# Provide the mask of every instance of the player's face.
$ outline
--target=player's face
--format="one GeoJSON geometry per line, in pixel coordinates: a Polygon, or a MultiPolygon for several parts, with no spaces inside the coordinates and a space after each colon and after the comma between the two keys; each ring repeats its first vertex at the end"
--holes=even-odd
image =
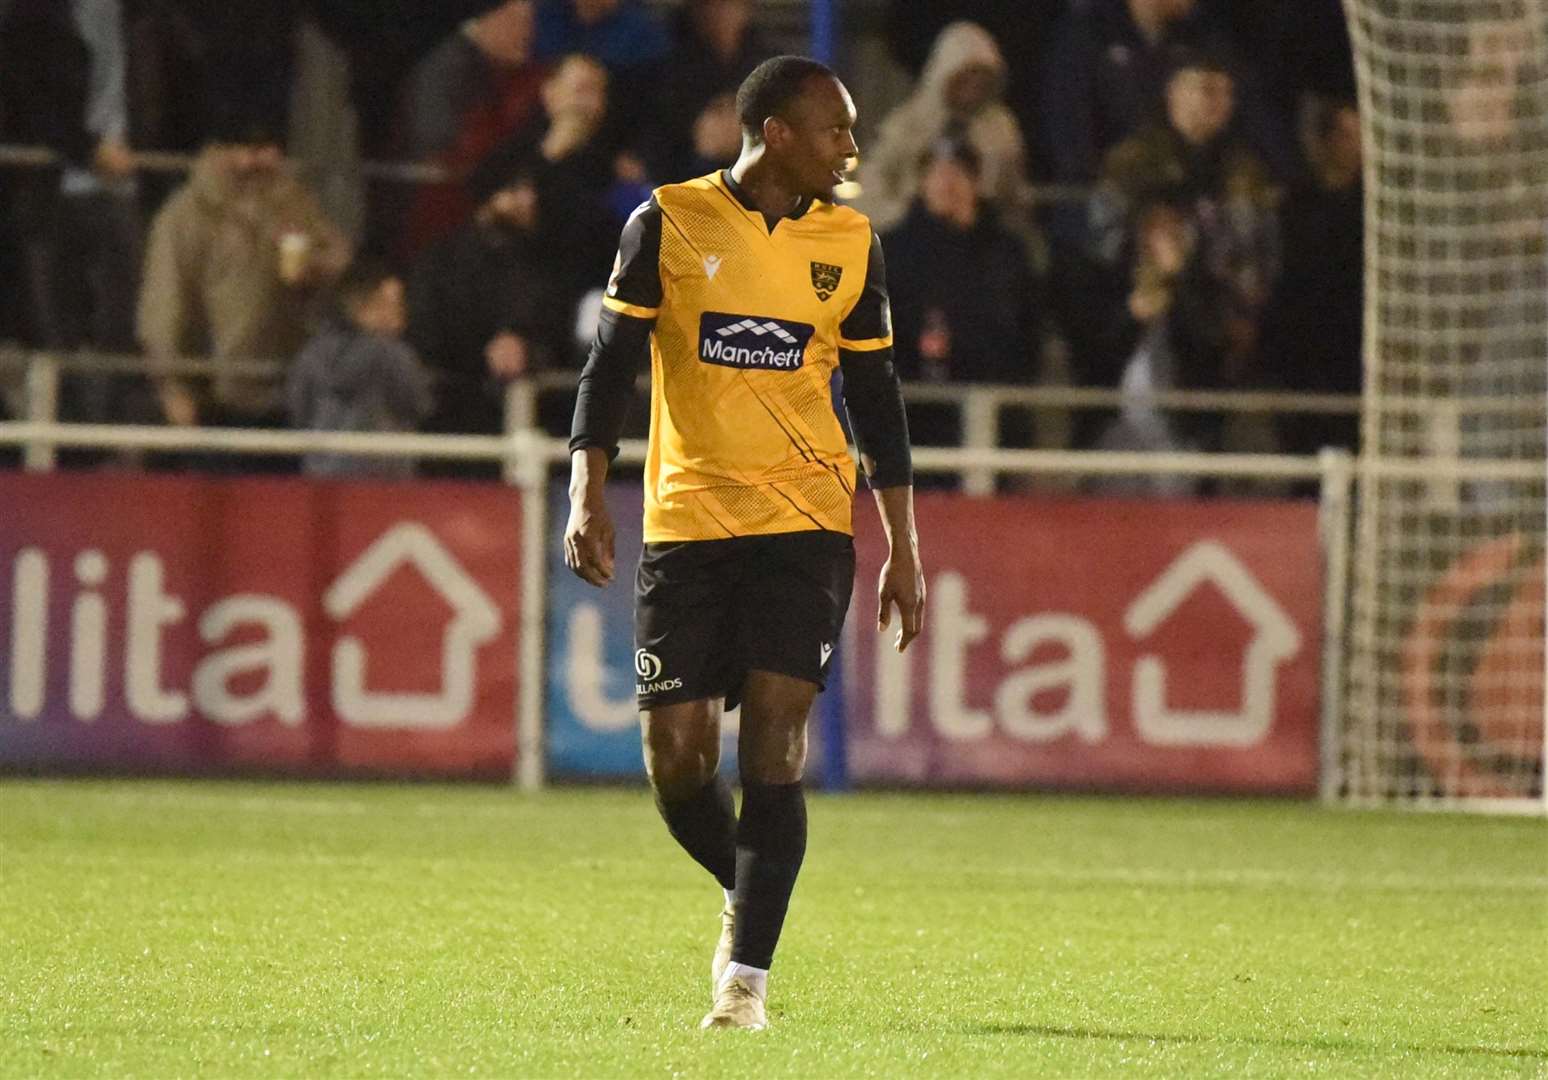
{"type": "Polygon", "coordinates": [[[832,200],[835,187],[845,179],[844,175],[858,151],[853,135],[856,111],[847,89],[836,78],[814,78],[809,80],[801,95],[793,102],[781,126],[779,145],[773,147],[792,187],[804,196],[832,200]]]}

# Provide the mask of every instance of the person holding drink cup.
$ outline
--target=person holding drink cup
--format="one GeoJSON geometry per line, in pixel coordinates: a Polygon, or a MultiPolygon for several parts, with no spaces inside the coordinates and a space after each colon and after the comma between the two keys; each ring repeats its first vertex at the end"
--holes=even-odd
{"type": "Polygon", "coordinates": [[[316,197],[288,167],[276,128],[260,118],[232,117],[217,127],[217,135],[198,157],[187,184],[173,193],[154,220],[149,237],[137,323],[164,420],[174,425],[284,426],[281,399],[282,378],[256,378],[232,362],[255,359],[289,361],[306,339],[319,291],[334,281],[350,260],[350,247],[342,232],[325,217],[316,197]],[[182,358],[210,358],[216,368],[211,378],[192,379],[173,365],[182,358]]]}

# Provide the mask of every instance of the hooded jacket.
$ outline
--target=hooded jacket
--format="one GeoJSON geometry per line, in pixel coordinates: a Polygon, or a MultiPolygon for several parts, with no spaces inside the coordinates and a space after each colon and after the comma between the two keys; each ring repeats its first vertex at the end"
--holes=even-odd
{"type": "Polygon", "coordinates": [[[922,159],[933,141],[951,132],[969,141],[982,159],[978,191],[1013,228],[1019,226],[1027,204],[1024,140],[1012,111],[996,96],[970,116],[954,117],[945,97],[951,77],[973,66],[986,66],[1004,83],[1006,64],[993,36],[973,22],[961,21],[947,26],[936,40],[915,92],[884,120],[872,151],[862,148],[860,179],[864,193],[856,207],[868,214],[877,230],[885,230],[902,219],[916,195],[922,173],[922,159]]]}
{"type": "MultiPolygon", "coordinates": [[[[137,320],[138,336],[149,357],[152,374],[164,379],[167,361],[182,357],[211,357],[217,365],[237,359],[289,359],[305,340],[311,289],[283,284],[279,276],[279,238],[287,232],[301,232],[311,237],[313,259],[320,266],[339,269],[348,259],[348,241],[325,217],[313,194],[285,169],[261,185],[244,186],[231,178],[212,149],[198,158],[189,182],[171,196],[155,218],[149,238],[137,320]]],[[[240,415],[259,416],[274,411],[281,401],[278,386],[228,371],[217,371],[208,395],[220,407],[240,415]]]]}

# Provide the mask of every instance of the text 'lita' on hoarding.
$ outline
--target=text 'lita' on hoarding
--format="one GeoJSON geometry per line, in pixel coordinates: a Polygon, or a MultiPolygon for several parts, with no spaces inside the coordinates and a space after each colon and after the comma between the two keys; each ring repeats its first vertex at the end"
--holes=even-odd
{"type": "MultiPolygon", "coordinates": [[[[36,546],[19,550],[10,567],[10,644],[4,705],[13,721],[32,722],[59,707],[49,698],[53,666],[65,664],[68,714],[77,722],[95,722],[109,707],[111,652],[122,647],[122,710],[143,724],[169,726],[196,715],[223,725],[241,725],[270,718],[290,727],[301,725],[306,708],[307,623],[295,604],[271,594],[239,592],[213,599],[197,612],[168,585],[167,564],[155,550],[138,550],[129,557],[119,585],[108,557],[96,548],[77,553],[68,570],[36,546]],[[168,685],[167,656],[198,656],[186,685],[168,685]],[[59,599],[67,599],[68,632],[52,636],[50,623],[59,599]]],[[[326,589],[320,606],[336,626],[321,628],[329,642],[329,694],[333,711],[343,723],[356,728],[442,730],[461,724],[473,707],[478,679],[477,650],[501,632],[501,611],[427,527],[414,522],[399,522],[385,529],[326,589]],[[354,613],[402,567],[412,568],[452,611],[442,633],[439,688],[429,692],[373,691],[367,686],[368,646],[361,638],[341,631],[354,613]]]]}
{"type": "Polygon", "coordinates": [[[1019,741],[1041,743],[1071,737],[1088,744],[1102,743],[1112,733],[1115,712],[1126,713],[1139,740],[1158,747],[1250,747],[1267,737],[1278,709],[1279,668],[1302,651],[1302,635],[1287,613],[1226,546],[1204,540],[1189,547],[1129,603],[1121,620],[1126,642],[1109,642],[1094,620],[1072,612],[1046,611],[1019,617],[992,641],[989,621],[972,609],[968,577],[954,570],[937,573],[929,584],[930,612],[923,648],[900,655],[888,647],[875,649],[875,733],[885,740],[906,737],[914,721],[914,664],[928,664],[928,722],[942,738],[955,741],[981,741],[996,731],[1019,741]],[[1220,663],[1238,668],[1216,681],[1238,688],[1236,708],[1187,708],[1170,703],[1168,665],[1160,652],[1143,648],[1188,599],[1207,586],[1217,591],[1248,627],[1248,640],[1237,656],[1221,656],[1220,663]],[[987,708],[968,703],[969,661],[976,650],[996,652],[1003,674],[994,684],[987,708]],[[1129,654],[1140,648],[1123,673],[1110,670],[1114,652],[1129,654]],[[1113,709],[1109,691],[1127,684],[1127,709],[1113,709]]]}

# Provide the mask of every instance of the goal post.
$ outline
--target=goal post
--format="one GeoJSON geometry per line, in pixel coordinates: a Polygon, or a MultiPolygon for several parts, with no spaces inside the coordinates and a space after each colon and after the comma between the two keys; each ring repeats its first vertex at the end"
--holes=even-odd
{"type": "Polygon", "coordinates": [[[1548,393],[1548,0],[1344,0],[1355,54],[1366,159],[1366,369],[1345,671],[1324,790],[1352,802],[1548,810],[1544,692],[1545,397],[1548,393]]]}

